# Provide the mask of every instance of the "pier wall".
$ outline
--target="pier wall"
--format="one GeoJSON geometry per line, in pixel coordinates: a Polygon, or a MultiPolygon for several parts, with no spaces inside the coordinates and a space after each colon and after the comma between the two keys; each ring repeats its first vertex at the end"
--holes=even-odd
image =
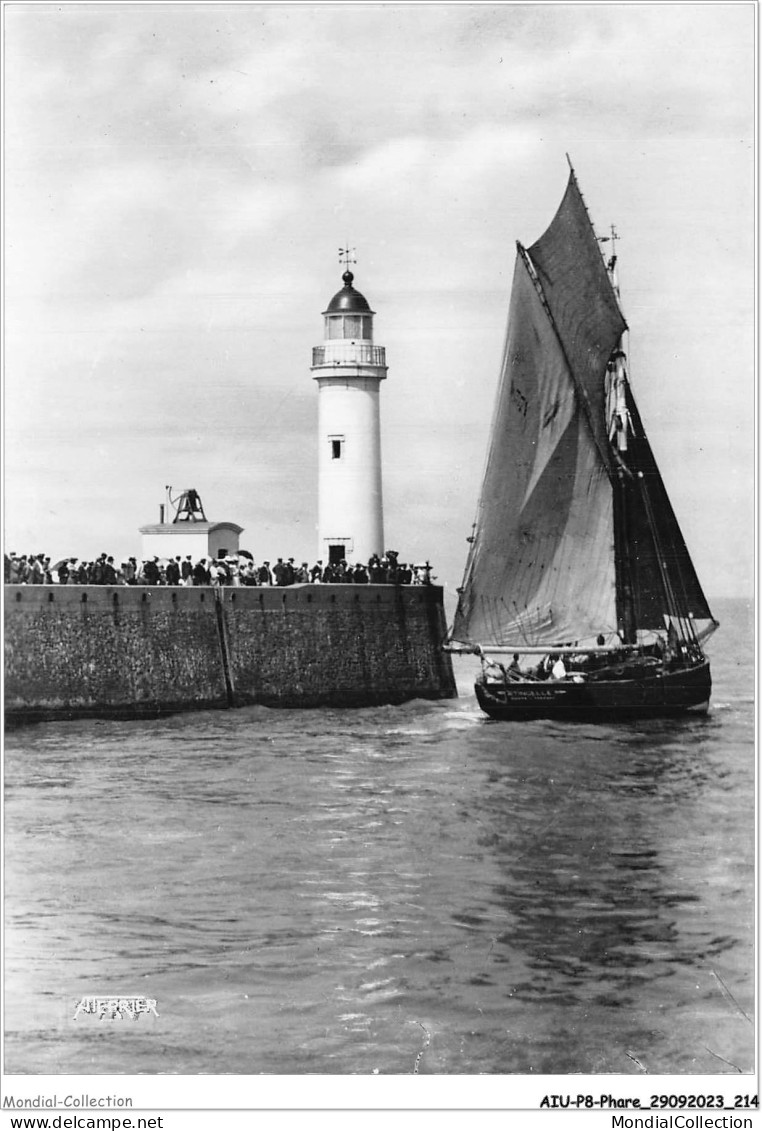
{"type": "Polygon", "coordinates": [[[141,717],[186,710],[260,704],[283,707],[360,706],[402,702],[414,698],[448,698],[457,695],[450,657],[440,649],[446,630],[441,586],[302,585],[280,588],[41,586],[5,586],[5,704],[8,721],[85,717],[141,717]]]}

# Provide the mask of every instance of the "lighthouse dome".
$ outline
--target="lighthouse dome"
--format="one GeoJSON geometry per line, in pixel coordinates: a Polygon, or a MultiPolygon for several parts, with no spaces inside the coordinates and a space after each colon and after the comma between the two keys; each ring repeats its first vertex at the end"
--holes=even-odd
{"type": "Polygon", "coordinates": [[[365,297],[352,286],[354,277],[351,271],[346,271],[342,277],[345,286],[333,296],[324,314],[341,313],[372,313],[365,297]]]}

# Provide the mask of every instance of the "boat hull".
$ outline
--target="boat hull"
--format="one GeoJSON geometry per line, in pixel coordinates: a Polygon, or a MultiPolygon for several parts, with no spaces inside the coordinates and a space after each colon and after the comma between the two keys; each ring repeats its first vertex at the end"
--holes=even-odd
{"type": "Polygon", "coordinates": [[[554,718],[584,721],[669,717],[691,713],[707,713],[711,693],[711,678],[709,662],[704,659],[701,664],[635,679],[590,680],[578,683],[568,680],[498,682],[486,681],[483,676],[476,682],[475,691],[480,707],[494,720],[519,721],[540,718],[554,718]]]}

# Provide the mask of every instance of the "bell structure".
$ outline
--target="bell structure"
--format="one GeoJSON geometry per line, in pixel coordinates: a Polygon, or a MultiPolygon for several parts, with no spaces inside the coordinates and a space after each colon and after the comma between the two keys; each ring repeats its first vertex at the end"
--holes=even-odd
{"type": "Polygon", "coordinates": [[[380,382],[386,378],[385,348],[373,344],[373,312],[364,296],[353,287],[354,275],[348,269],[342,276],[344,286],[332,299],[324,313],[324,343],[313,348],[311,370],[319,388],[318,558],[327,563],[340,561],[367,562],[374,554],[384,554],[380,424],[380,382]]]}

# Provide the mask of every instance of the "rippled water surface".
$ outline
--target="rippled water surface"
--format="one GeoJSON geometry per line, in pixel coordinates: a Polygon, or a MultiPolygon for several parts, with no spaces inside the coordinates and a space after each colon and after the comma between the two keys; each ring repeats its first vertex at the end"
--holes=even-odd
{"type": "Polygon", "coordinates": [[[471,693],[472,666],[459,667],[460,700],[364,710],[277,711],[258,708],[182,715],[159,721],[45,723],[10,733],[6,741],[6,1071],[26,1073],[733,1073],[753,1070],[754,782],[752,638],[747,605],[727,601],[716,610],[724,624],[710,648],[715,688],[709,718],[615,726],[495,723],[482,716],[471,693]],[[157,999],[159,1017],[120,1022],[72,1016],[79,997],[139,993],[157,999]]]}

